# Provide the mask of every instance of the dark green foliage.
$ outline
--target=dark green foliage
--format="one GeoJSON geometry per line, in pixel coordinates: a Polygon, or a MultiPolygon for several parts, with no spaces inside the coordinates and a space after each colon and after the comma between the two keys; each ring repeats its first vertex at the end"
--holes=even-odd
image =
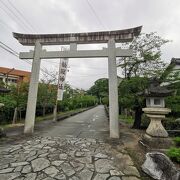
{"type": "Polygon", "coordinates": [[[144,77],[132,77],[129,79],[125,79],[120,83],[119,88],[119,106],[123,108],[131,109],[135,111],[135,118],[133,126],[133,128],[140,128],[141,123],[142,107],[146,106],[145,105],[145,99],[144,97],[139,95],[139,93],[143,92],[148,85],[148,79],[144,77]]]}
{"type": "Polygon", "coordinates": [[[41,82],[43,83],[39,83],[38,91],[37,104],[37,108],[41,109],[42,114],[41,115],[45,116],[46,112],[47,114],[49,109],[53,109],[54,103],[55,105],[55,101],[57,90],[57,86],[49,83],[45,83],[41,82]]]}
{"type": "Polygon", "coordinates": [[[180,128],[180,122],[175,120],[174,118],[166,118],[166,119],[162,121],[162,123],[165,128],[165,129],[170,130],[179,130],[180,128]]]}
{"type": "Polygon", "coordinates": [[[102,103],[105,105],[109,106],[109,97],[107,96],[102,98],[102,103]]]}
{"type": "Polygon", "coordinates": [[[131,108],[133,109],[134,108],[137,106],[143,106],[143,103],[144,97],[138,95],[138,93],[142,92],[146,87],[147,89],[148,84],[148,80],[147,78],[139,77],[133,77],[130,79],[124,79],[120,84],[118,89],[119,91],[119,102],[120,106],[131,108]]]}
{"type": "MultiPolygon", "coordinates": [[[[162,119],[162,123],[166,130],[179,130],[180,128],[180,122],[175,120],[174,118],[170,117],[166,117],[163,121],[162,119]]],[[[150,122],[150,120],[144,113],[142,116],[142,124],[141,124],[143,129],[146,129],[148,126],[150,122]]]]}
{"type": "Polygon", "coordinates": [[[176,146],[180,147],[180,137],[176,137],[172,140],[175,142],[176,146]]]}
{"type": "Polygon", "coordinates": [[[175,96],[177,95],[173,96],[167,97],[165,103],[166,101],[166,106],[172,110],[171,115],[175,117],[180,117],[180,96],[175,96]]]}
{"type": "Polygon", "coordinates": [[[143,113],[141,122],[141,126],[143,129],[147,129],[148,125],[149,127],[150,122],[150,118],[148,117],[144,114],[143,113]]]}
{"type": "Polygon", "coordinates": [[[26,83],[20,83],[22,84],[18,84],[18,86],[14,86],[12,85],[8,87],[10,89],[10,93],[6,94],[0,94],[0,102],[3,103],[4,103],[4,108],[3,106],[0,110],[1,113],[0,118],[0,123],[8,123],[12,122],[13,117],[14,113],[14,110],[17,106],[18,114],[20,116],[26,113],[22,113],[25,111],[27,102],[28,88],[28,84],[26,83]]]}
{"type": "Polygon", "coordinates": [[[84,108],[96,105],[97,101],[97,98],[93,96],[85,95],[81,96],[77,96],[72,98],[66,99],[62,100],[64,101],[59,101],[58,104],[58,111],[62,112],[63,111],[73,110],[75,109],[84,108]]]}
{"type": "Polygon", "coordinates": [[[14,110],[14,109],[16,106],[16,101],[9,95],[3,95],[5,96],[0,96],[0,102],[4,104],[4,106],[0,108],[0,124],[3,124],[11,121],[13,116],[14,110]]]}
{"type": "Polygon", "coordinates": [[[180,148],[177,148],[173,147],[171,148],[167,151],[167,155],[174,161],[180,163],[180,148]]]}
{"type": "Polygon", "coordinates": [[[109,103],[108,102],[106,98],[108,97],[108,79],[105,78],[99,79],[96,81],[95,81],[94,85],[86,92],[90,95],[96,96],[99,100],[100,103],[102,103],[101,99],[102,100],[104,98],[105,98],[104,101],[105,103],[109,103]]]}
{"type": "MultiPolygon", "coordinates": [[[[0,124],[5,123],[3,124],[11,123],[13,118],[14,112],[14,110],[17,106],[20,118],[24,119],[25,117],[27,101],[28,93],[28,85],[27,83],[23,83],[18,86],[11,86],[11,92],[8,94],[1,94],[0,97],[0,102],[4,104],[4,105],[5,106],[0,109],[0,124]]],[[[98,100],[95,96],[88,95],[87,96],[85,91],[77,89],[72,89],[70,85],[66,84],[65,86],[63,100],[58,102],[58,112],[62,112],[70,110],[76,110],[74,109],[89,107],[94,105],[97,104],[98,100]]],[[[39,82],[38,93],[36,111],[36,116],[43,116],[50,113],[53,113],[54,106],[57,95],[57,86],[53,84],[52,83],[51,81],[45,82],[42,80],[40,84],[39,82]]],[[[20,119],[18,118],[18,120],[22,120],[20,119]]]]}
{"type": "Polygon", "coordinates": [[[178,118],[180,117],[180,81],[178,82],[172,83],[169,88],[173,90],[174,90],[174,95],[172,96],[170,96],[165,99],[166,105],[168,107],[172,110],[171,115],[178,118]]]}

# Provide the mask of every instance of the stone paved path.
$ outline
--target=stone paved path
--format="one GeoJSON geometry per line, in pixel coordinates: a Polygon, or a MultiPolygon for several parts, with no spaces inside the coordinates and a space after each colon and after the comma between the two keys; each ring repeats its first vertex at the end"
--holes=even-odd
{"type": "MultiPolygon", "coordinates": [[[[60,180],[107,180],[105,179],[114,180],[136,180],[140,179],[139,173],[127,152],[123,148],[121,141],[110,141],[107,139],[90,138],[74,137],[60,137],[62,136],[55,137],[55,131],[52,132],[53,136],[45,137],[43,132],[43,136],[38,135],[29,139],[31,140],[23,140],[15,144],[7,145],[0,145],[0,180],[51,180],[55,179],[60,180]]],[[[94,133],[89,130],[88,135],[90,136],[89,132],[94,133]]]]}
{"type": "Polygon", "coordinates": [[[122,149],[121,146],[114,146],[104,142],[93,139],[69,138],[63,138],[55,137],[49,138],[41,137],[34,137],[33,139],[22,144],[13,145],[8,148],[4,147],[0,147],[0,179],[3,180],[17,179],[22,180],[39,180],[43,179],[48,180],[54,179],[63,180],[67,179],[74,180],[82,179],[83,180],[103,180],[107,179],[112,180],[138,180],[140,176],[131,159],[125,150],[122,149]]]}

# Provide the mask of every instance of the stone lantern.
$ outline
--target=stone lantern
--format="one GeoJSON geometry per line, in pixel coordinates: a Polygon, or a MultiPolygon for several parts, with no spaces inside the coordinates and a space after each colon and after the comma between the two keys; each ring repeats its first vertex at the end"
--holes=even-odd
{"type": "Polygon", "coordinates": [[[165,115],[172,111],[171,110],[167,108],[165,108],[165,103],[164,98],[169,95],[173,93],[165,87],[160,87],[156,80],[155,82],[152,82],[149,88],[145,90],[144,95],[146,98],[146,108],[144,108],[142,109],[146,115],[146,116],[150,118],[150,123],[143,138],[143,142],[149,146],[149,147],[157,149],[161,149],[169,147],[172,143],[170,139],[168,138],[168,134],[161,122],[162,119],[165,119],[165,115]]]}

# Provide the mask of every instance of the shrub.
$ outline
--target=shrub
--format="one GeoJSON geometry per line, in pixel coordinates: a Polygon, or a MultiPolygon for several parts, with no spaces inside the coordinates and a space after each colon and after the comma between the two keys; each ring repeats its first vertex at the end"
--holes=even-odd
{"type": "Polygon", "coordinates": [[[174,161],[180,163],[180,148],[177,148],[173,147],[171,148],[167,151],[167,155],[174,161]]]}
{"type": "Polygon", "coordinates": [[[166,130],[179,130],[180,128],[180,122],[179,121],[175,121],[175,119],[173,118],[169,118],[171,117],[167,118],[166,119],[162,121],[162,123],[166,130]]]}
{"type": "MultiPolygon", "coordinates": [[[[175,119],[171,117],[169,117],[167,118],[162,120],[162,123],[166,130],[179,130],[180,128],[180,123],[179,121],[175,121],[175,119]]],[[[142,116],[141,125],[143,128],[147,128],[148,127],[150,122],[150,118],[148,118],[144,113],[142,116]]]]}
{"type": "Polygon", "coordinates": [[[180,147],[180,137],[176,137],[173,139],[176,145],[176,146],[180,147]]]}
{"type": "Polygon", "coordinates": [[[149,116],[148,118],[144,113],[141,118],[142,118],[141,121],[141,126],[144,130],[145,129],[149,126],[150,120],[149,116]]]}

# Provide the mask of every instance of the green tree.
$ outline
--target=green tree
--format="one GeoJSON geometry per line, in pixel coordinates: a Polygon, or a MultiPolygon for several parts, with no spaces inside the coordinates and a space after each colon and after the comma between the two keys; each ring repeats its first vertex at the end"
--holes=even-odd
{"type": "Polygon", "coordinates": [[[21,112],[24,111],[25,111],[27,103],[28,92],[29,88],[29,84],[25,82],[21,82],[16,85],[13,85],[9,87],[11,90],[10,94],[8,95],[10,96],[15,100],[16,104],[14,111],[14,114],[12,123],[15,124],[18,117],[18,113],[19,115],[20,121],[21,119],[21,112]]]}
{"type": "Polygon", "coordinates": [[[97,79],[99,80],[95,81],[94,85],[86,92],[89,94],[95,96],[98,98],[100,103],[101,103],[100,101],[106,97],[108,97],[108,79],[104,78],[100,79],[97,79]]]}
{"type": "Polygon", "coordinates": [[[135,112],[135,118],[133,126],[135,128],[140,128],[143,103],[142,98],[137,95],[138,92],[143,91],[144,91],[147,86],[147,78],[151,78],[153,77],[160,78],[167,65],[161,58],[161,46],[169,42],[169,40],[166,40],[157,35],[157,33],[151,32],[153,33],[146,34],[142,34],[136,38],[130,43],[124,45],[133,49],[134,55],[130,58],[124,58],[120,59],[120,65],[123,69],[123,71],[127,80],[125,80],[121,83],[119,87],[120,99],[120,105],[127,108],[133,109],[135,112]]]}
{"type": "Polygon", "coordinates": [[[145,77],[133,77],[130,79],[124,79],[120,84],[118,89],[119,93],[119,106],[125,108],[131,109],[135,111],[135,118],[133,126],[133,128],[140,128],[141,123],[142,107],[144,107],[145,106],[144,97],[140,96],[141,95],[137,94],[145,90],[146,87],[147,89],[148,83],[148,79],[145,77]]]}
{"type": "Polygon", "coordinates": [[[4,104],[4,106],[0,108],[0,121],[1,125],[3,123],[7,123],[12,120],[13,115],[13,111],[16,106],[16,102],[12,96],[8,95],[0,95],[0,102],[4,104]]]}
{"type": "Polygon", "coordinates": [[[157,35],[157,33],[151,32],[153,33],[146,34],[142,34],[136,38],[130,43],[129,43],[125,45],[130,47],[129,48],[133,49],[134,52],[133,57],[129,58],[123,58],[120,60],[121,64],[119,65],[123,68],[125,75],[125,77],[130,78],[135,76],[152,77],[159,77],[165,69],[166,64],[161,58],[161,46],[169,42],[169,40],[164,39],[157,35]]]}
{"type": "Polygon", "coordinates": [[[57,85],[52,84],[48,83],[45,83],[42,81],[39,83],[38,90],[37,105],[41,107],[42,107],[43,110],[42,113],[44,117],[46,112],[46,107],[51,106],[53,107],[55,103],[57,95],[57,85]]]}

